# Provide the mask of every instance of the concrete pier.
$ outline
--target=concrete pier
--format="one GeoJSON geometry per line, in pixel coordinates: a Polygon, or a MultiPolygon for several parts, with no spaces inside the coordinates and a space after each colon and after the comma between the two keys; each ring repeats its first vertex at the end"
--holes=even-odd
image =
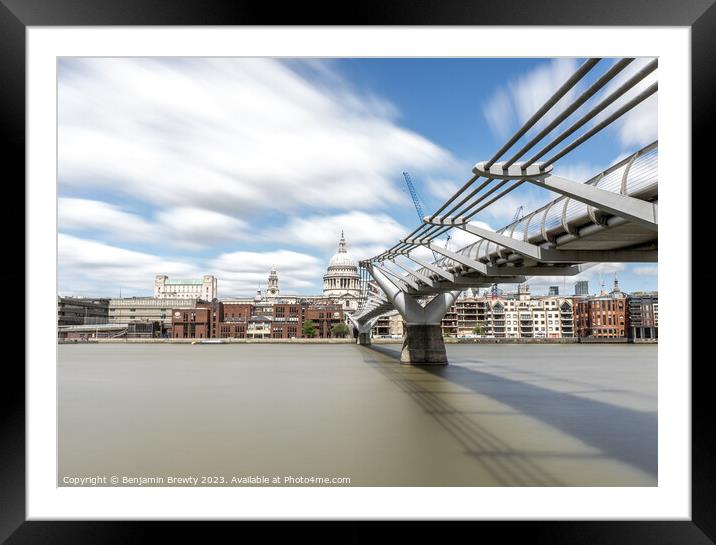
{"type": "Polygon", "coordinates": [[[419,364],[424,365],[429,364],[440,365],[444,365],[448,363],[447,355],[441,327],[440,325],[428,324],[409,325],[405,335],[400,358],[401,363],[406,364],[419,364]]]}

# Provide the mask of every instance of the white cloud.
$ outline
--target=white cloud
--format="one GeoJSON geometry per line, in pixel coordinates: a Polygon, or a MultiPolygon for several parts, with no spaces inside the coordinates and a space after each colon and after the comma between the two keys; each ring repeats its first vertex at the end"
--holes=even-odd
{"type": "MultiPolygon", "coordinates": [[[[425,186],[429,194],[439,199],[443,202],[452,196],[460,187],[458,184],[450,180],[444,179],[434,179],[430,178],[425,182],[425,186]]],[[[426,213],[432,213],[432,211],[426,211],[426,213]]]]}
{"type": "Polygon", "coordinates": [[[325,272],[327,263],[311,255],[287,250],[276,250],[267,252],[259,252],[241,251],[222,254],[210,262],[210,268],[217,277],[222,297],[249,293],[255,290],[260,286],[265,289],[269,272],[272,266],[276,266],[279,277],[279,288],[284,293],[288,293],[294,290],[304,291],[313,288],[315,292],[322,284],[322,277],[325,272]]]}
{"type": "Polygon", "coordinates": [[[176,246],[190,248],[199,248],[209,246],[223,241],[249,238],[247,222],[214,211],[191,207],[178,207],[160,211],[157,215],[157,220],[162,230],[167,235],[166,239],[176,246]]]}
{"type": "MultiPolygon", "coordinates": [[[[540,65],[528,73],[509,84],[510,92],[516,109],[519,122],[524,124],[574,73],[578,67],[577,60],[573,58],[556,58],[540,65]]],[[[573,86],[556,106],[551,109],[540,121],[535,128],[543,127],[551,121],[563,110],[565,105],[569,105],[576,98],[580,85],[573,86]]]]}
{"type": "Polygon", "coordinates": [[[514,127],[515,123],[515,116],[514,111],[510,97],[504,89],[498,89],[488,100],[483,107],[483,113],[489,126],[495,135],[501,139],[507,139],[514,127]]]}
{"type": "Polygon", "coordinates": [[[58,222],[62,230],[83,230],[110,233],[121,239],[130,240],[145,240],[151,236],[154,226],[140,216],[124,211],[119,207],[105,202],[87,199],[71,198],[58,198],[58,222]]]}
{"type": "Polygon", "coordinates": [[[58,223],[62,231],[90,231],[89,235],[107,234],[112,240],[167,244],[180,248],[195,249],[207,247],[230,240],[239,240],[248,236],[246,222],[215,212],[198,208],[188,207],[171,208],[159,211],[152,220],[145,219],[138,215],[126,211],[115,205],[98,200],[60,197],[58,201],[58,223]]]}
{"type": "MultiPolygon", "coordinates": [[[[658,136],[658,95],[654,94],[624,115],[614,124],[621,144],[624,149],[640,148],[656,140],[658,136]]],[[[610,95],[653,60],[652,58],[638,58],[631,63],[610,82],[601,93],[596,96],[589,104],[593,105],[610,95]]],[[[658,80],[658,69],[648,75],[627,92],[593,119],[593,124],[597,124],[658,80]]]]}
{"type": "Polygon", "coordinates": [[[632,272],[638,276],[658,276],[658,268],[655,264],[654,266],[647,266],[635,267],[632,272]]]}
{"type": "Polygon", "coordinates": [[[358,211],[332,215],[315,215],[292,218],[284,225],[272,229],[263,235],[264,239],[287,244],[297,244],[319,248],[328,256],[336,251],[342,230],[344,231],[349,252],[358,260],[370,257],[392,246],[409,233],[410,229],[402,225],[386,214],[370,214],[358,211]]]}
{"type": "Polygon", "coordinates": [[[213,259],[198,264],[189,259],[175,260],[143,252],[132,251],[66,234],[58,234],[58,253],[61,293],[68,295],[118,296],[121,288],[123,296],[142,295],[151,295],[153,291],[153,280],[156,274],[166,274],[170,276],[196,278],[210,273],[217,277],[220,297],[249,296],[260,285],[265,289],[270,268],[275,265],[279,274],[280,289],[284,292],[320,293],[327,262],[309,254],[285,250],[278,250],[267,252],[238,252],[224,253],[213,259]]]}
{"type": "MultiPolygon", "coordinates": [[[[488,218],[500,228],[504,227],[512,222],[521,205],[523,207],[518,216],[521,217],[536,210],[559,196],[552,192],[539,188],[533,187],[525,188],[524,186],[510,193],[509,193],[490,205],[482,211],[476,217],[488,218]]],[[[499,191],[490,196],[490,198],[494,197],[499,191]]]]}
{"type": "MultiPolygon", "coordinates": [[[[506,140],[516,129],[527,121],[554,93],[557,89],[565,83],[577,69],[577,60],[572,58],[559,58],[542,63],[529,72],[508,82],[506,86],[497,89],[483,107],[483,113],[490,128],[497,137],[506,140]]],[[[579,82],[532,128],[531,132],[541,129],[554,119],[563,109],[575,99],[582,86],[579,82]]]]}
{"type": "Polygon", "coordinates": [[[328,85],[315,85],[280,62],[269,59],[71,59],[60,64],[59,93],[59,179],[63,186],[117,191],[160,207],[197,207],[241,218],[266,210],[296,210],[302,207],[371,208],[386,206],[405,199],[397,185],[405,164],[426,172],[452,163],[450,154],[423,137],[394,124],[385,105],[374,97],[362,97],[343,86],[334,91],[328,85]]]}
{"type": "Polygon", "coordinates": [[[104,296],[117,297],[121,288],[123,295],[151,295],[153,290],[153,279],[156,274],[167,274],[171,276],[196,277],[207,273],[188,261],[180,261],[146,253],[133,251],[61,233],[58,236],[58,275],[62,294],[104,296]]]}

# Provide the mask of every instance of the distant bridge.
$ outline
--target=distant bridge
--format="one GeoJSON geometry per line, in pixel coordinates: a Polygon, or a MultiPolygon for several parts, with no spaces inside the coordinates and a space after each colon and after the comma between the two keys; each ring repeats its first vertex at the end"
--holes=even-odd
{"type": "Polygon", "coordinates": [[[584,182],[552,175],[555,163],[658,91],[658,83],[654,82],[620,105],[618,99],[634,89],[657,68],[657,60],[652,61],[595,104],[555,136],[549,135],[635,59],[618,60],[578,97],[557,111],[556,105],[602,59],[588,59],[489,160],[476,164],[470,179],[433,214],[424,218],[422,224],[388,250],[361,262],[361,303],[358,311],[349,317],[357,333],[359,344],[370,344],[370,329],[379,316],[396,308],[406,322],[406,333],[401,358],[402,362],[415,364],[448,363],[440,324],[442,318],[464,288],[486,287],[496,283],[520,283],[533,276],[573,276],[600,262],[656,262],[658,251],[658,142],[653,142],[584,182]],[[472,217],[526,182],[561,195],[495,232],[470,223],[472,217]],[[432,242],[451,229],[460,229],[475,236],[475,241],[455,252],[432,242]],[[549,112],[555,116],[540,131],[502,162],[497,162],[549,112]],[[433,262],[415,254],[423,247],[442,256],[433,262]],[[556,148],[581,130],[585,131],[555,152],[556,148]],[[538,152],[527,153],[540,144],[538,152]],[[602,112],[609,112],[603,119],[598,118],[602,112]]]}

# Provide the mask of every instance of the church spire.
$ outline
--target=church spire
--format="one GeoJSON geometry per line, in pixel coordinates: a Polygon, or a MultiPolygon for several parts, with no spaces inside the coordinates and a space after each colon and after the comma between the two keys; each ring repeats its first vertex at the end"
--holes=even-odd
{"type": "Polygon", "coordinates": [[[278,280],[278,276],[275,265],[272,265],[271,271],[268,278],[267,295],[271,297],[276,297],[279,293],[278,280]]]}

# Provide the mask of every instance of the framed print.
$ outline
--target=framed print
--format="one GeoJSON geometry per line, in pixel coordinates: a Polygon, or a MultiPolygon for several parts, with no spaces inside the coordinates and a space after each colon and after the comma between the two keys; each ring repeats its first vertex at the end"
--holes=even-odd
{"type": "Polygon", "coordinates": [[[19,246],[5,272],[7,284],[25,287],[25,366],[7,356],[0,468],[0,536],[9,543],[135,541],[160,539],[169,521],[203,521],[180,530],[192,541],[214,521],[471,521],[509,536],[549,543],[713,543],[715,538],[713,440],[705,357],[697,356],[709,305],[690,296],[709,286],[707,227],[711,203],[705,133],[712,115],[715,8],[708,2],[644,7],[636,3],[483,6],[394,4],[363,10],[355,22],[337,18],[319,26],[294,7],[280,15],[250,4],[142,6],[132,4],[1,0],[3,140],[11,190],[7,211],[25,202],[24,241],[8,228],[6,240],[19,246]],[[16,264],[25,255],[23,281],[16,264]]]}

